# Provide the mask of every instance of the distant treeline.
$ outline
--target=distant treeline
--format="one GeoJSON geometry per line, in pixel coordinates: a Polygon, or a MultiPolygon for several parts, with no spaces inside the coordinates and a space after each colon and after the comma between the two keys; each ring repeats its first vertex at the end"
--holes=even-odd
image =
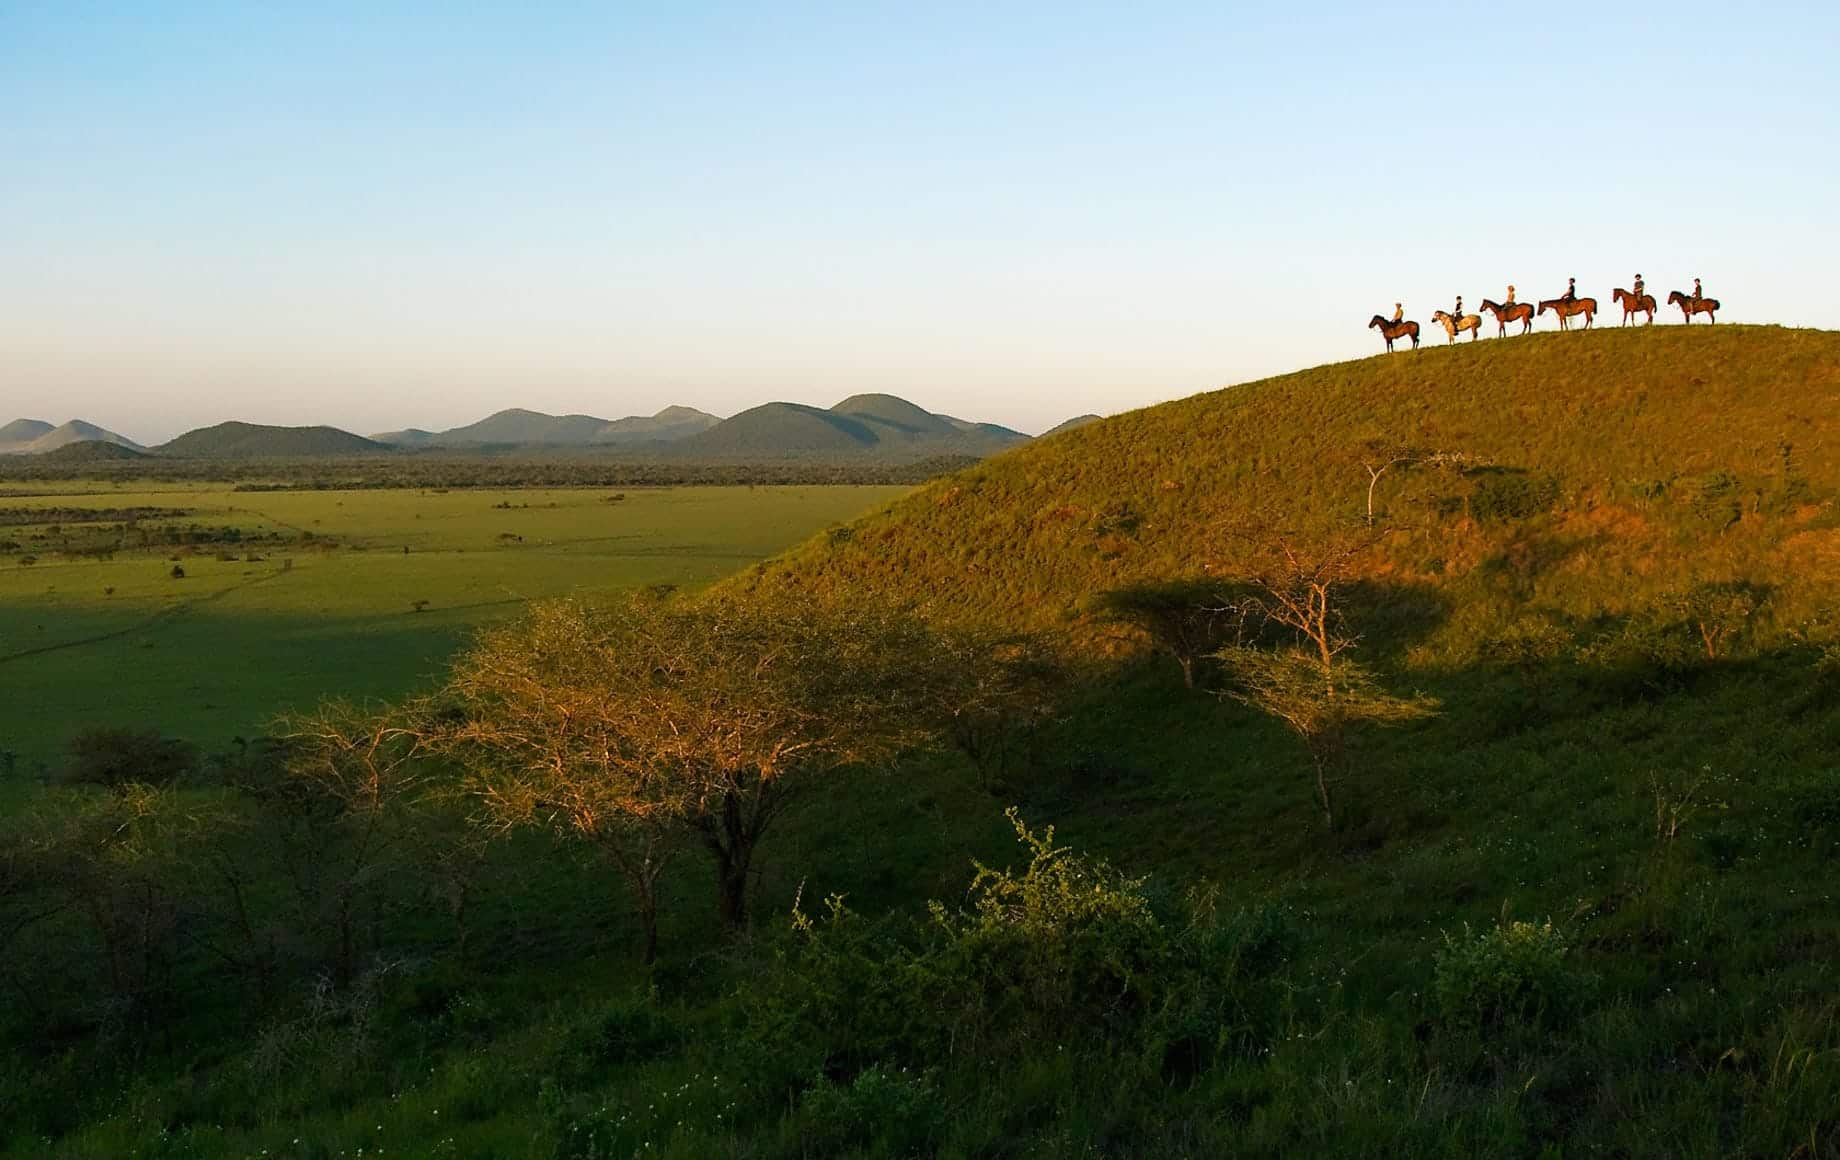
{"type": "Polygon", "coordinates": [[[567,457],[523,458],[399,455],[390,457],[220,460],[148,458],[109,462],[47,463],[20,456],[0,459],[0,481],[54,481],[80,479],[230,483],[245,491],[446,488],[677,486],[704,485],[892,485],[917,483],[965,468],[979,461],[972,455],[944,455],[911,462],[780,460],[770,462],[638,463],[567,457]]]}

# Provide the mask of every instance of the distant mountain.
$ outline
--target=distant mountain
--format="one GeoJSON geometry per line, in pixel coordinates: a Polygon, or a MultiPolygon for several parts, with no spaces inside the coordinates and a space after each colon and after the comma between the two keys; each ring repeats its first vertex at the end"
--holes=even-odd
{"type": "Polygon", "coordinates": [[[55,426],[45,421],[21,418],[10,422],[0,428],[0,451],[4,451],[16,444],[28,443],[52,431],[55,426]]]}
{"type": "Polygon", "coordinates": [[[147,459],[151,457],[146,452],[122,443],[100,440],[86,440],[66,444],[38,454],[39,461],[46,464],[74,464],[147,459]]]}
{"type": "Polygon", "coordinates": [[[390,449],[384,444],[328,426],[282,427],[232,421],[190,431],[152,450],[160,456],[175,458],[316,457],[384,453],[390,449]]]}
{"type": "Polygon", "coordinates": [[[891,428],[910,437],[948,437],[956,435],[966,429],[947,417],[931,413],[906,400],[887,394],[859,394],[845,399],[830,408],[833,413],[848,416],[878,427],[891,428]]]}
{"type": "Polygon", "coordinates": [[[595,436],[594,444],[619,445],[644,442],[673,441],[710,429],[722,421],[719,417],[691,407],[672,405],[651,416],[634,416],[612,421],[595,436]]]}
{"type": "Polygon", "coordinates": [[[420,429],[406,429],[398,431],[379,433],[368,436],[372,441],[402,447],[417,447],[428,446],[438,437],[435,433],[420,429]]]}
{"type": "Polygon", "coordinates": [[[0,454],[42,454],[70,444],[84,442],[106,442],[141,451],[140,445],[118,434],[82,420],[72,420],[56,427],[39,420],[20,419],[0,428],[0,454]]]}
{"type": "Polygon", "coordinates": [[[411,429],[373,435],[375,441],[403,447],[590,447],[671,441],[709,428],[720,422],[719,418],[689,407],[670,406],[651,416],[635,416],[614,420],[579,414],[559,416],[518,408],[501,411],[470,425],[439,432],[411,429]]]}
{"type": "Polygon", "coordinates": [[[1043,438],[1079,428],[1095,422],[1101,421],[1102,417],[1096,414],[1086,414],[1071,418],[1042,433],[1038,438],[1043,438]]]}
{"type": "Polygon", "coordinates": [[[678,441],[672,449],[676,455],[691,458],[702,456],[729,458],[753,456],[775,458],[798,454],[825,453],[857,454],[874,447],[879,440],[875,432],[858,420],[804,404],[772,402],[746,410],[705,431],[678,441]]]}
{"type": "Polygon", "coordinates": [[[951,454],[987,455],[1027,440],[1025,435],[994,425],[970,423],[925,411],[911,402],[886,394],[866,394],[849,397],[828,410],[795,403],[775,402],[752,408],[669,446],[672,458],[755,459],[824,457],[915,459],[951,454]]]}
{"type": "Polygon", "coordinates": [[[607,426],[609,420],[587,415],[556,416],[519,408],[502,410],[476,423],[439,433],[429,441],[429,445],[444,446],[487,445],[584,445],[591,442],[595,434],[607,426]]]}

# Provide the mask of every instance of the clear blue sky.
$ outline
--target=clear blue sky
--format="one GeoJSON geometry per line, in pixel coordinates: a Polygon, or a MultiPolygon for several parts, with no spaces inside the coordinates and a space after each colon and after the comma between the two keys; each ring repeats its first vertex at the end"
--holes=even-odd
{"type": "Polygon", "coordinates": [[[1524,298],[1557,294],[1569,273],[1602,299],[1639,269],[1662,294],[1700,274],[1734,320],[1840,327],[1840,5],[1683,3],[1542,5],[1232,4],[112,4],[0,0],[0,417],[87,418],[148,441],[225,417],[374,429],[453,426],[507,405],[618,416],[681,401],[725,414],[772,397],[827,404],[858,390],[890,390],[935,409],[1035,430],[1080,411],[1108,412],[1379,348],[1365,321],[1400,298],[1420,320],[1461,292],[1470,306],[1514,280],[1524,298]]]}

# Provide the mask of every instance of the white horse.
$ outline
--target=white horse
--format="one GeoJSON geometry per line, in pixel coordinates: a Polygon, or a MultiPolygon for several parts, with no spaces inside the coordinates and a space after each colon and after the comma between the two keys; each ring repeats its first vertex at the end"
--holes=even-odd
{"type": "Polygon", "coordinates": [[[1458,334],[1464,331],[1470,332],[1472,342],[1478,337],[1481,320],[1478,314],[1469,314],[1456,318],[1444,311],[1438,310],[1433,313],[1434,318],[1447,332],[1448,343],[1454,343],[1458,334]]]}

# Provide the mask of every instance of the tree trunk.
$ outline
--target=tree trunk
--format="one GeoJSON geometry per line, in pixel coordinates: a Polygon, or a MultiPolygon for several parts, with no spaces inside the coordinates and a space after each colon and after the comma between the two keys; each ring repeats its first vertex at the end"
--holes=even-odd
{"type": "Polygon", "coordinates": [[[1324,766],[1320,759],[1316,763],[1316,783],[1318,796],[1324,819],[1325,831],[1334,832],[1334,817],[1331,797],[1324,766]]]}
{"type": "Polygon", "coordinates": [[[659,942],[656,898],[648,892],[641,895],[639,902],[639,917],[642,928],[642,943],[641,964],[649,968],[656,963],[659,942]]]}
{"type": "Polygon", "coordinates": [[[350,891],[342,886],[339,891],[336,916],[338,944],[335,965],[335,982],[341,991],[349,989],[354,977],[354,953],[350,891]]]}
{"type": "Polygon", "coordinates": [[[716,851],[717,868],[718,910],[723,926],[731,933],[740,933],[747,925],[747,892],[751,847],[736,852],[720,849],[716,851]]]}
{"type": "Polygon", "coordinates": [[[1339,739],[1329,734],[1320,734],[1307,739],[1307,746],[1313,763],[1317,795],[1327,833],[1333,833],[1335,823],[1334,808],[1329,773],[1339,746],[1339,739]]]}
{"type": "MultiPolygon", "coordinates": [[[[733,789],[724,794],[720,808],[714,815],[703,817],[700,826],[705,842],[716,863],[719,917],[725,929],[732,934],[745,928],[747,920],[747,887],[752,854],[763,825],[765,803],[758,803],[753,821],[744,816],[740,795],[733,789]]],[[[768,789],[763,785],[757,792],[764,794],[768,789]]]]}
{"type": "Polygon", "coordinates": [[[1183,681],[1185,689],[1193,691],[1196,687],[1194,670],[1195,666],[1195,657],[1187,655],[1178,655],[1177,659],[1182,671],[1183,681]]]}

